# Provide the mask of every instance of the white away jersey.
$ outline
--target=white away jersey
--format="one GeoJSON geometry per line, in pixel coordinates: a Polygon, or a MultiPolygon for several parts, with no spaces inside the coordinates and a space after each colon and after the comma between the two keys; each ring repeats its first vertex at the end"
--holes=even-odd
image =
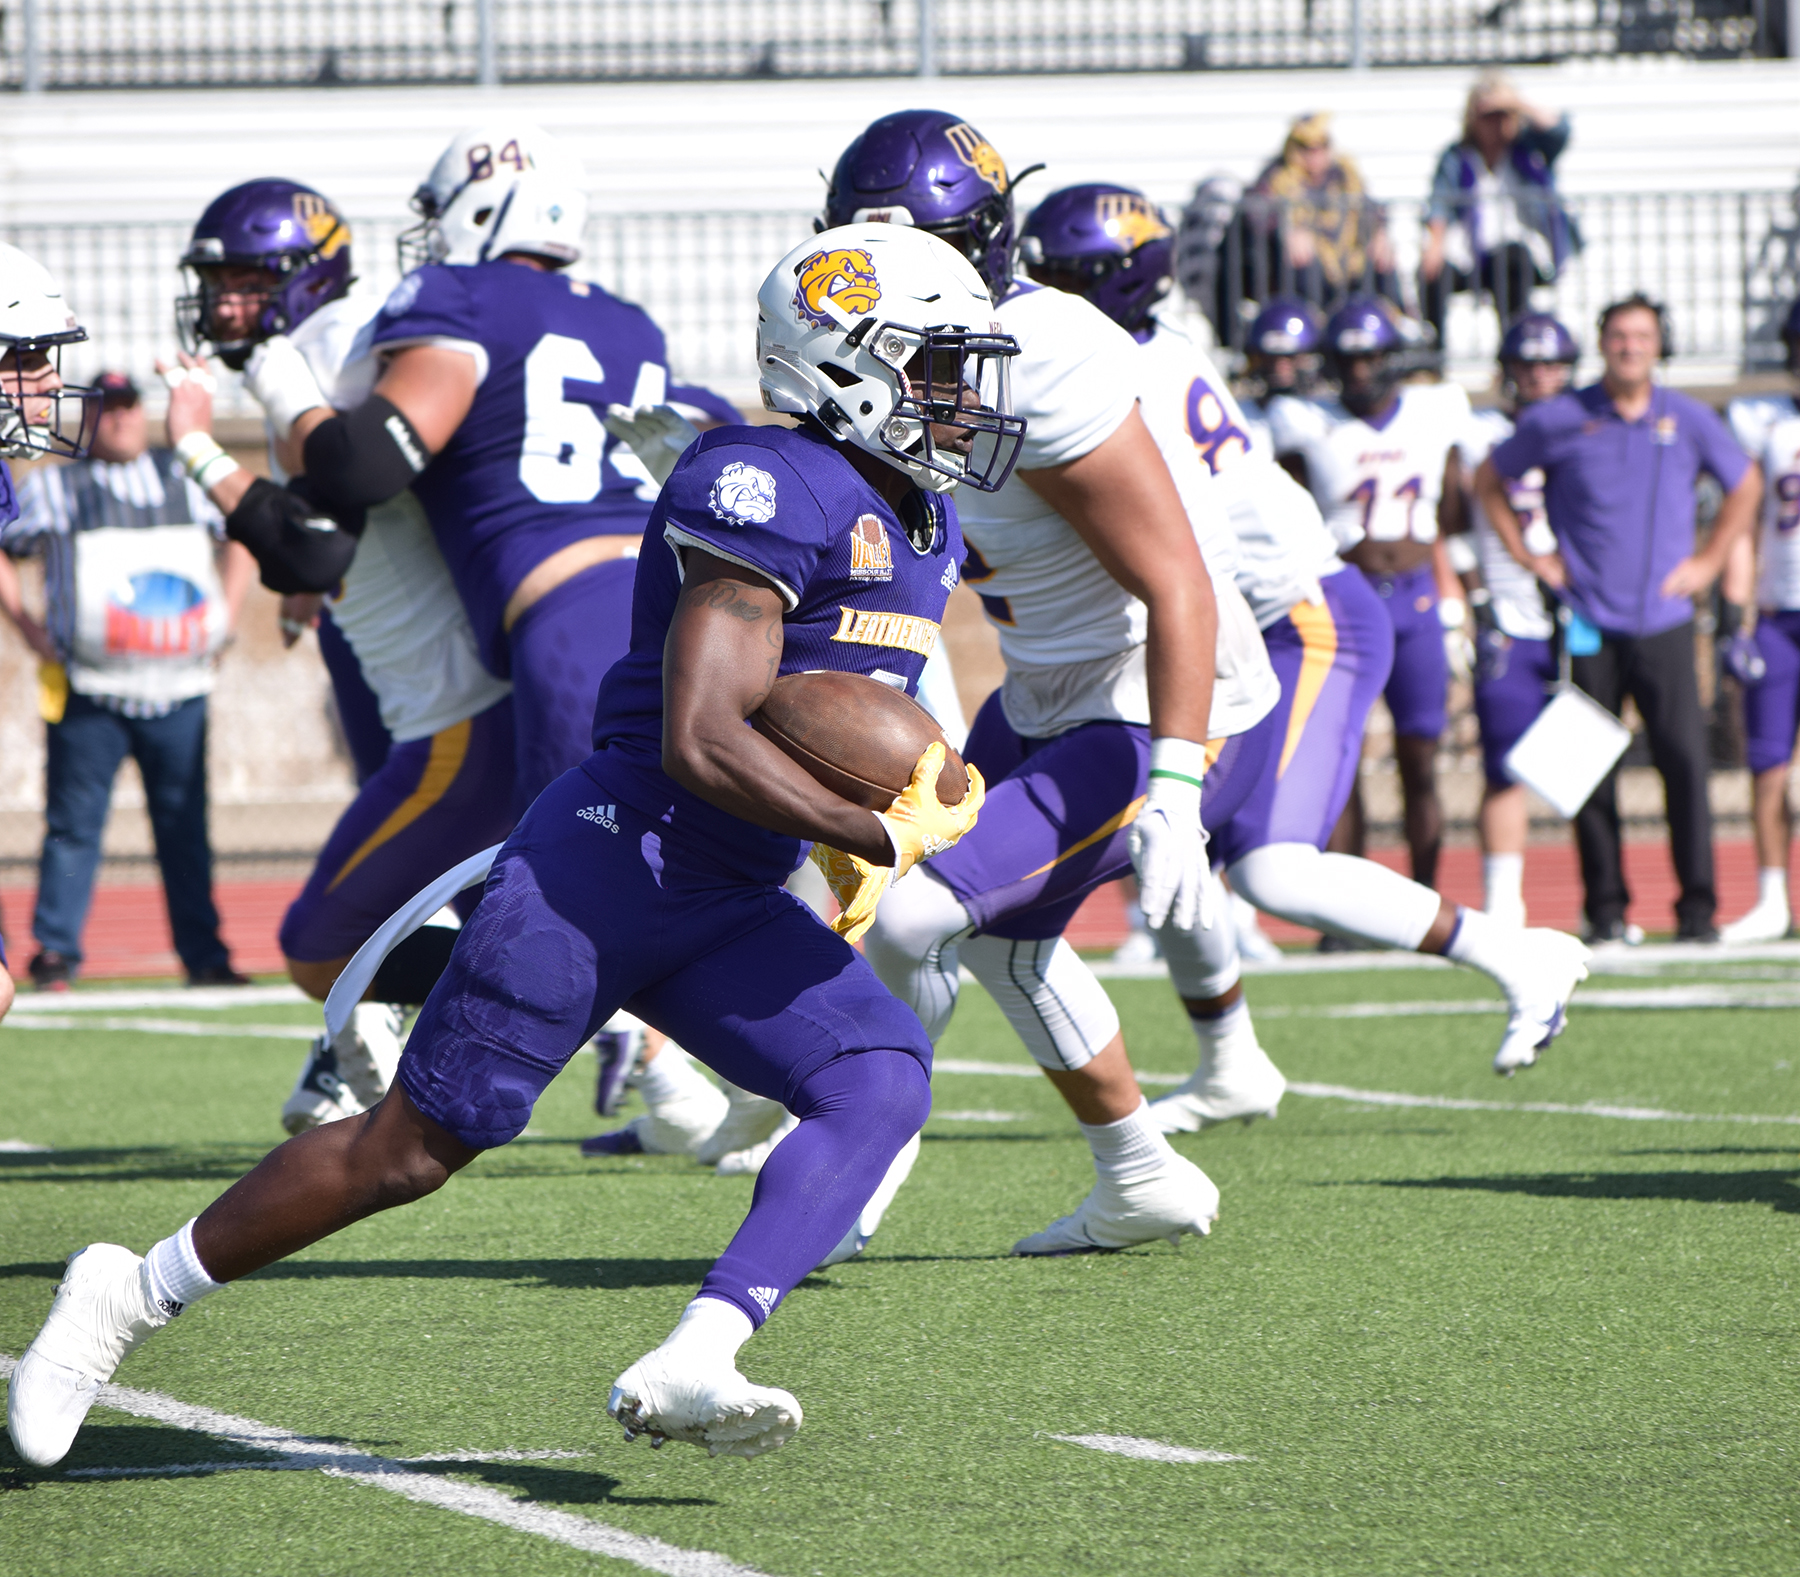
{"type": "Polygon", "coordinates": [[[1272,402],[1268,410],[1277,453],[1297,452],[1306,460],[1310,487],[1340,552],[1364,540],[1433,542],[1437,535],[1437,510],[1447,454],[1464,434],[1471,412],[1467,395],[1458,385],[1403,384],[1388,417],[1375,423],[1352,415],[1335,397],[1318,401],[1285,397],[1272,402]]]}
{"type": "MultiPolygon", "coordinates": [[[[1145,669],[1146,607],[1114,580],[1071,526],[1015,473],[998,493],[958,492],[957,507],[969,553],[962,576],[976,590],[999,634],[1008,671],[1001,699],[1010,726],[1025,737],[1048,737],[1084,722],[1107,719],[1149,723],[1145,669]]],[[[1020,282],[995,311],[1001,325],[1022,347],[1011,368],[1014,410],[1028,421],[1018,469],[1045,469],[1081,458],[1113,434],[1136,406],[1146,370],[1136,341],[1088,302],[1077,296],[1020,282]]],[[[1272,707],[1277,687],[1248,609],[1234,590],[1237,548],[1208,476],[1172,411],[1160,413],[1146,401],[1145,422],[1163,451],[1214,579],[1220,610],[1220,639],[1209,733],[1216,738],[1244,732],[1272,707]]]]}
{"type": "Polygon", "coordinates": [[[1733,400],[1725,414],[1733,435],[1763,470],[1762,534],[1756,545],[1756,603],[1759,608],[1784,609],[1800,608],[1800,410],[1790,395],[1766,396],[1757,399],[1733,400]]]}
{"type": "Polygon", "coordinates": [[[1217,504],[1223,507],[1239,549],[1235,583],[1249,604],[1260,628],[1268,629],[1300,601],[1319,598],[1318,580],[1344,568],[1314,500],[1274,460],[1266,423],[1257,431],[1205,350],[1179,327],[1154,319],[1154,334],[1139,350],[1147,365],[1146,402],[1168,410],[1204,468],[1213,476],[1217,504]]]}
{"type": "MultiPolygon", "coordinates": [[[[1512,639],[1549,640],[1555,630],[1534,576],[1513,558],[1485,516],[1479,499],[1472,496],[1472,532],[1479,564],[1497,627],[1512,639]]],[[[1556,544],[1544,507],[1544,474],[1535,467],[1516,480],[1505,481],[1508,499],[1524,530],[1527,550],[1539,555],[1554,552],[1556,544]]],[[[1458,448],[1466,479],[1472,479],[1475,470],[1499,443],[1511,436],[1515,425],[1511,417],[1497,408],[1473,411],[1458,448]]]]}
{"type": "MultiPolygon", "coordinates": [[[[471,626],[421,506],[409,491],[368,512],[366,528],[348,572],[329,600],[332,614],[355,653],[366,681],[378,700],[383,723],[398,743],[426,737],[491,707],[512,690],[509,683],[494,677],[481,664],[471,626]]],[[[325,396],[336,409],[350,409],[367,399],[379,370],[370,336],[382,299],[353,294],[328,304],[299,325],[291,337],[308,362],[325,396]]]]}

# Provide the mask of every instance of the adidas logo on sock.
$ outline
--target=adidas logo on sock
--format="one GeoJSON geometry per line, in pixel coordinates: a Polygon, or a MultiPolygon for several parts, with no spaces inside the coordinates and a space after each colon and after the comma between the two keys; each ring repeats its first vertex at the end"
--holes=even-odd
{"type": "Polygon", "coordinates": [[[182,1313],[185,1307],[184,1303],[156,1297],[155,1301],[158,1308],[171,1319],[182,1313]]]}
{"type": "Polygon", "coordinates": [[[772,1312],[773,1306],[781,1296],[779,1288],[754,1286],[747,1289],[749,1295],[761,1308],[766,1319],[772,1312]]]}
{"type": "Polygon", "coordinates": [[[621,830],[615,818],[617,809],[616,803],[602,806],[591,806],[578,809],[576,813],[578,818],[588,820],[615,834],[621,830]]]}

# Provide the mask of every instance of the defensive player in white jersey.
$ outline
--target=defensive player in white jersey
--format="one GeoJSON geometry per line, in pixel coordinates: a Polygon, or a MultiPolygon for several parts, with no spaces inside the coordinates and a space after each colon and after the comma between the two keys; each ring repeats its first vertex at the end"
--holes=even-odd
{"type": "MultiPolygon", "coordinates": [[[[465,612],[422,512],[410,491],[372,509],[355,557],[327,601],[375,699],[392,748],[339,820],[280,930],[291,978],[321,1001],[350,957],[385,918],[432,878],[511,831],[512,687],[483,668],[465,612]]],[[[207,207],[183,258],[196,286],[177,306],[185,342],[244,372],[248,388],[266,409],[272,467],[279,482],[301,466],[291,427],[301,412],[319,406],[350,409],[364,401],[379,371],[369,335],[381,298],[353,290],[350,228],[326,197],[297,183],[263,178],[232,188],[207,207]]],[[[372,995],[335,1039],[319,1036],[281,1113],[291,1134],[371,1108],[385,1093],[400,1053],[400,1004],[420,1004],[445,964],[454,932],[428,927],[387,960],[372,995]]],[[[171,370],[170,434],[184,458],[199,454],[212,486],[229,474],[212,459],[210,379],[199,356],[171,370]]]]}
{"type": "MultiPolygon", "coordinates": [[[[1163,221],[1142,193],[1116,186],[1082,186],[1052,194],[1027,221],[1022,248],[1033,278],[1083,294],[1132,333],[1147,371],[1144,400],[1174,412],[1225,505],[1241,549],[1236,582],[1254,612],[1282,689],[1281,701],[1256,728],[1270,737],[1259,781],[1237,813],[1212,828],[1211,854],[1239,889],[1272,913],[1366,944],[1440,952],[1496,978],[1513,1009],[1495,1064],[1504,1072],[1529,1063],[1561,1026],[1563,1005],[1583,971],[1581,944],[1553,932],[1508,933],[1374,862],[1323,852],[1356,772],[1366,714],[1388,676],[1393,644],[1388,614],[1366,579],[1344,565],[1310,495],[1276,464],[1204,350],[1152,310],[1170,272],[1163,221]]],[[[1163,1131],[1194,1131],[1226,1120],[1272,1114],[1286,1083],[1259,1046],[1243,996],[1234,918],[1226,912],[1208,929],[1164,926],[1159,938],[1201,1052],[1194,1077],[1150,1107],[1163,1131]]]]}
{"type": "MultiPolygon", "coordinates": [[[[1724,603],[1719,634],[1724,664],[1744,688],[1747,759],[1753,778],[1753,813],[1759,870],[1759,897],[1750,912],[1721,929],[1726,942],[1762,942],[1784,938],[1793,923],[1786,874],[1793,828],[1786,789],[1800,721],[1800,404],[1793,393],[1748,397],[1731,402],[1726,415],[1738,442],[1763,469],[1763,525],[1755,544],[1740,542],[1729,560],[1722,584],[1724,603]],[[1743,630],[1743,609],[1753,596],[1758,609],[1753,636],[1743,630]]],[[[1785,318],[1782,335],[1790,372],[1800,381],[1800,301],[1785,318]]]]}
{"type": "MultiPolygon", "coordinates": [[[[1445,725],[1450,656],[1468,676],[1463,653],[1466,607],[1439,538],[1440,514],[1459,515],[1463,496],[1454,447],[1470,416],[1467,396],[1456,384],[1397,385],[1395,355],[1402,343],[1392,308],[1376,297],[1358,296],[1347,302],[1327,323],[1323,355],[1339,394],[1319,401],[1279,398],[1268,409],[1276,451],[1312,491],[1342,554],[1366,575],[1387,607],[1394,629],[1394,664],[1384,694],[1393,721],[1413,879],[1433,887],[1443,824],[1435,783],[1435,754],[1445,725]]],[[[1332,847],[1362,853],[1361,800],[1353,789],[1349,826],[1332,847]]]]}
{"type": "MultiPolygon", "coordinates": [[[[1536,579],[1512,557],[1472,493],[1466,498],[1469,531],[1447,537],[1447,545],[1466,592],[1477,630],[1474,704],[1480,730],[1485,780],[1479,816],[1486,913],[1511,925],[1524,926],[1527,916],[1523,893],[1523,872],[1528,833],[1526,790],[1505,768],[1505,757],[1547,705],[1557,672],[1553,621],[1536,579]]],[[[1572,335],[1555,317],[1528,312],[1511,323],[1498,350],[1505,406],[1476,410],[1458,447],[1463,475],[1470,479],[1494,447],[1512,434],[1519,409],[1562,392],[1580,353],[1572,335]]],[[[1509,499],[1522,525],[1528,550],[1541,556],[1556,550],[1543,505],[1543,475],[1535,470],[1507,486],[1509,499]]]]}
{"type": "Polygon", "coordinates": [[[1014,408],[1028,423],[1018,471],[999,492],[959,505],[969,552],[963,575],[981,596],[1007,661],[1006,682],[976,716],[965,751],[991,785],[976,843],[941,854],[886,894],[867,942],[867,957],[937,1039],[949,1022],[963,965],[988,989],[1077,1116],[1094,1154],[1098,1184],[1075,1212],[1015,1245],[1022,1255],[1084,1252],[1209,1230],[1218,1190],[1158,1132],[1132,1073],[1113,1006],[1061,935],[1087,893],[1135,866],[1147,916],[1191,925],[1211,891],[1201,816],[1229,816],[1260,764],[1246,748],[1277,690],[1252,615],[1233,585],[1235,541],[1174,414],[1138,405],[1143,368],[1134,341],[1087,301],[1012,278],[1014,228],[1009,177],[997,151],[968,123],[943,112],[909,111],[875,121],[839,159],[826,203],[827,224],[878,217],[931,229],[969,254],[997,296],[997,323],[1022,346],[1012,366],[1014,408]]]}

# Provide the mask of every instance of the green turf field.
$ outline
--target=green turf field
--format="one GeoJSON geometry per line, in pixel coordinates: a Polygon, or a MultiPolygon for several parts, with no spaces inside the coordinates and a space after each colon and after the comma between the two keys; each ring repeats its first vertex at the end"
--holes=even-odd
{"type": "MultiPolygon", "coordinates": [[[[194,1308],[125,1363],[119,1384],[331,1443],[253,1450],[190,1427],[100,1407],[60,1469],[25,1470],[0,1439],[0,1573],[475,1573],[643,1569],[592,1551],[596,1525],[674,1545],[657,1570],[725,1573],[730,1563],[778,1577],[1034,1574],[1771,1573],[1800,1571],[1800,1325],[1794,1307],[1800,1125],[1746,1120],[1800,1111],[1800,957],[1597,977],[1571,1031],[1540,1068],[1503,1083],[1486,1068],[1501,1024],[1479,979],[1422,969],[1253,979],[1264,1044],[1296,1083],[1278,1121],[1177,1140],[1223,1188],[1223,1216],[1211,1240],[1066,1261],[1010,1260],[1010,1243],[1076,1204],[1092,1176],[1080,1134],[980,991],[970,988],[940,1059],[1015,1064],[1022,1076],[941,1072],[921,1160],[866,1258],[808,1280],[743,1354],[745,1372],[798,1394],[806,1424],[791,1446],[749,1464],[624,1443],[602,1410],[613,1375],[661,1338],[744,1212],[751,1186],[666,1157],[585,1163],[569,1141],[593,1131],[589,1057],[550,1090],[527,1135],[420,1204],[367,1222],[194,1308]],[[1056,1437],[1126,1436],[1239,1461],[1124,1458],[1056,1437]],[[1517,1110],[1519,1103],[1659,1110],[1708,1120],[1517,1110]],[[468,1511],[501,1504],[534,1532],[468,1511]],[[1340,1016],[1372,1001],[1403,1005],[1391,1016],[1340,1016]],[[450,1452],[512,1459],[406,1464],[450,1452]],[[1344,1090],[1449,1101],[1394,1105],[1344,1090]],[[1635,1008],[1600,1009],[1603,991],[1626,991],[1635,1008]]],[[[201,1207],[270,1145],[302,1043],[227,1029],[312,1022],[300,1005],[196,1012],[175,996],[119,1015],[216,1027],[216,1034],[0,1026],[0,1352],[17,1357],[41,1320],[66,1252],[97,1238],[144,1249],[201,1207]]],[[[1188,1032],[1164,983],[1113,982],[1139,1069],[1180,1075],[1192,1065],[1188,1032]]]]}

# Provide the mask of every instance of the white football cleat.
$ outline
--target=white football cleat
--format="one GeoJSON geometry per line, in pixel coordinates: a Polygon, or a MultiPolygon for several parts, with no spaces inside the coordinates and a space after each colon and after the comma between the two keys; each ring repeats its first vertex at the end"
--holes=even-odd
{"type": "Polygon", "coordinates": [[[752,1385],[728,1359],[717,1365],[697,1364],[658,1348],[631,1365],[614,1383],[606,1411],[623,1426],[627,1443],[647,1433],[654,1449],[671,1439],[704,1446],[709,1455],[751,1458],[779,1448],[795,1435],[804,1420],[799,1402],[784,1389],[752,1385]]]}
{"type": "Polygon", "coordinates": [[[1726,944],[1763,943],[1784,940],[1791,927],[1792,919],[1788,904],[1784,901],[1761,901],[1745,915],[1721,928],[1720,940],[1726,944]]]}
{"type": "Polygon", "coordinates": [[[65,1457],[86,1415],[124,1357],[171,1318],[151,1297],[143,1258],[116,1244],[93,1244],[71,1256],[47,1320],[22,1357],[9,1382],[7,1428],[18,1455],[37,1467],[53,1466],[65,1457]]]}
{"type": "Polygon", "coordinates": [[[901,1149],[868,1203],[837,1246],[816,1267],[822,1269],[845,1262],[861,1254],[874,1236],[887,1209],[908,1177],[920,1152],[921,1138],[917,1134],[901,1149]]]}
{"type": "Polygon", "coordinates": [[[1149,1103],[1150,1117],[1162,1133],[1197,1132],[1237,1119],[1249,1123],[1260,1117],[1274,1118],[1288,1083],[1258,1042],[1250,1018],[1245,1014],[1241,1031],[1219,1044],[1203,1048],[1197,1072],[1170,1093],[1149,1103]]]}
{"type": "Polygon", "coordinates": [[[721,1156],[716,1166],[718,1176],[757,1176],[770,1155],[783,1139],[799,1125],[799,1119],[782,1108],[783,1115],[779,1124],[769,1136],[758,1143],[741,1150],[729,1152],[721,1156]]]}
{"type": "Polygon", "coordinates": [[[1149,930],[1140,924],[1129,931],[1126,937],[1112,953],[1110,962],[1116,965],[1139,967],[1146,967],[1155,963],[1160,956],[1160,949],[1155,937],[1149,930]]]}
{"type": "Polygon", "coordinates": [[[321,1034],[311,1044],[293,1089],[281,1109],[280,1122],[285,1131],[292,1136],[324,1124],[361,1114],[366,1108],[340,1072],[337,1053],[325,1035],[321,1034]]]}
{"type": "Polygon", "coordinates": [[[1220,1192],[1202,1170],[1182,1156],[1174,1155],[1152,1176],[1124,1183],[1101,1178],[1074,1213],[1013,1245],[1014,1256],[1056,1256],[1116,1250],[1165,1238],[1178,1247],[1182,1234],[1208,1235],[1219,1214],[1220,1192]]]}
{"type": "Polygon", "coordinates": [[[1510,1008],[1508,1025],[1493,1064],[1496,1073],[1506,1077],[1535,1063],[1539,1054],[1566,1028],[1568,1003],[1577,985],[1588,977],[1591,952],[1582,941],[1566,933],[1544,928],[1530,928],[1519,933],[1520,954],[1508,980],[1501,980],[1510,1008]]]}
{"type": "Polygon", "coordinates": [[[789,1114],[780,1102],[759,1096],[725,1081],[724,1087],[728,1108],[724,1119],[695,1152],[695,1159],[704,1165],[713,1166],[728,1154],[749,1149],[760,1144],[771,1136],[789,1114]]]}
{"type": "Polygon", "coordinates": [[[371,1109],[383,1099],[393,1080],[402,1051],[406,1012],[400,1005],[366,1002],[356,1005],[349,1022],[331,1046],[336,1056],[338,1076],[364,1109],[371,1109]]]}

